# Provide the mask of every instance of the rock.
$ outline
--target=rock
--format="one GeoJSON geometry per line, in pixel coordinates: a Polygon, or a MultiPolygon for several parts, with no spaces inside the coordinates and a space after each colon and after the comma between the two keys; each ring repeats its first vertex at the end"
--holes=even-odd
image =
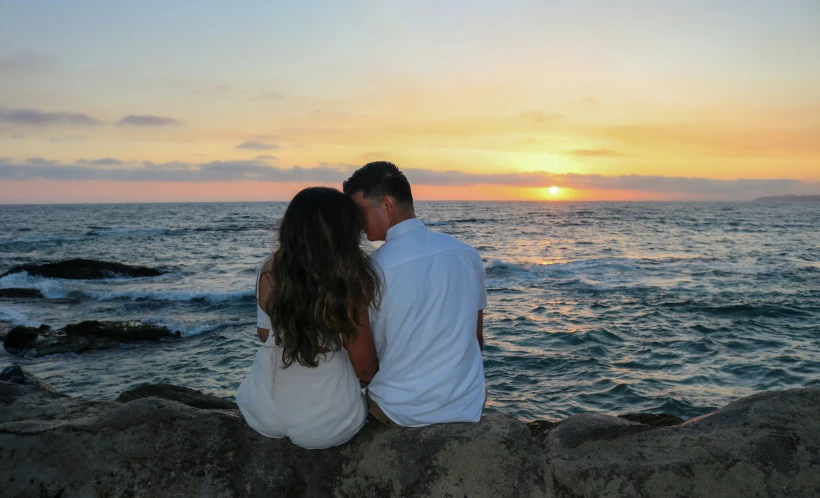
{"type": "Polygon", "coordinates": [[[16,384],[27,384],[26,373],[21,367],[15,365],[10,367],[4,368],[0,374],[0,381],[4,382],[8,382],[16,384]]]}
{"type": "Polygon", "coordinates": [[[193,407],[203,409],[238,409],[236,403],[192,389],[166,384],[147,384],[126,391],[120,394],[116,401],[123,402],[127,402],[149,397],[157,397],[175,401],[193,407]]]}
{"type": "Polygon", "coordinates": [[[674,427],[653,428],[613,438],[594,439],[577,445],[547,448],[547,471],[557,496],[643,496],[662,497],[687,496],[700,497],[723,496],[811,497],[820,496],[820,416],[820,387],[762,393],[740,400],[718,411],[674,427]]]}
{"type": "MultiPolygon", "coordinates": [[[[267,439],[249,428],[235,409],[200,409],[159,397],[143,397],[127,402],[85,400],[57,395],[23,369],[12,367],[0,375],[0,476],[5,495],[16,496],[221,496],[363,497],[388,496],[513,497],[705,497],[728,496],[814,497],[820,495],[820,416],[820,387],[764,393],[739,400],[723,409],[680,426],[655,428],[616,417],[583,414],[556,423],[534,424],[546,437],[546,445],[536,444],[527,425],[506,415],[488,415],[476,424],[446,424],[420,428],[390,429],[371,422],[347,444],[325,450],[303,450],[282,439],[267,439]]],[[[155,393],[174,395],[191,392],[164,386],[155,393]]]]}
{"type": "Polygon", "coordinates": [[[120,263],[108,262],[84,259],[73,259],[65,261],[40,265],[28,264],[15,267],[0,276],[1,278],[14,273],[25,272],[32,275],[63,279],[94,279],[159,276],[163,273],[157,269],[146,267],[125,265],[120,263]]]}
{"type": "Polygon", "coordinates": [[[583,443],[602,440],[612,440],[624,436],[641,432],[652,428],[649,426],[626,420],[619,417],[597,414],[585,413],[572,416],[558,423],[550,432],[545,442],[556,448],[574,448],[583,443]]]}
{"type": "Polygon", "coordinates": [[[167,327],[148,324],[137,321],[114,322],[100,321],[84,321],[77,324],[68,325],[60,330],[70,337],[96,337],[116,340],[121,342],[132,341],[136,341],[157,340],[170,337],[178,334],[173,334],[167,327]]]}
{"type": "Polygon", "coordinates": [[[655,427],[659,427],[676,426],[682,424],[684,420],[675,416],[667,414],[632,413],[619,415],[619,417],[630,421],[639,423],[655,427]]]}
{"type": "Polygon", "coordinates": [[[44,297],[40,291],[36,289],[20,288],[5,288],[0,290],[0,298],[42,298],[44,297]]]}
{"type": "Polygon", "coordinates": [[[50,326],[42,325],[38,328],[33,327],[17,326],[8,331],[3,343],[4,348],[11,354],[19,354],[29,349],[36,347],[36,341],[39,335],[50,330],[50,326]]]}
{"type": "Polygon", "coordinates": [[[237,410],[203,410],[154,396],[123,403],[59,397],[30,385],[21,386],[8,384],[18,394],[12,403],[0,406],[0,481],[7,496],[53,496],[63,490],[63,496],[180,496],[227,497],[231,496],[354,497],[396,496],[547,497],[543,473],[543,459],[526,426],[509,416],[492,415],[475,424],[448,424],[415,429],[390,429],[371,422],[348,444],[325,450],[302,450],[284,439],[268,439],[249,428],[237,410]]]}
{"type": "Polygon", "coordinates": [[[151,342],[180,338],[179,331],[173,333],[166,327],[143,323],[138,321],[115,322],[101,321],[85,321],[77,324],[72,324],[54,332],[49,332],[49,326],[42,326],[38,329],[18,327],[10,331],[4,342],[5,349],[14,355],[33,351],[32,356],[36,357],[64,353],[78,353],[94,350],[116,348],[124,343],[151,342]],[[22,328],[13,338],[12,333],[22,328]]]}

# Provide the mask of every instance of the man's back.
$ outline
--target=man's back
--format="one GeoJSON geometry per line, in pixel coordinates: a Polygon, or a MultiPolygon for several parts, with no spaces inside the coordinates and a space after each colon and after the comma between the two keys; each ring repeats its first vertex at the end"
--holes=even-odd
{"type": "Polygon", "coordinates": [[[483,265],[478,254],[472,247],[449,236],[427,230],[419,220],[413,218],[392,227],[388,232],[386,242],[373,256],[373,261],[383,274],[385,286],[381,309],[371,311],[371,325],[380,365],[380,370],[369,385],[369,395],[393,421],[404,426],[419,426],[437,423],[479,421],[485,399],[485,388],[481,352],[476,335],[478,312],[486,307],[486,291],[483,265]]]}

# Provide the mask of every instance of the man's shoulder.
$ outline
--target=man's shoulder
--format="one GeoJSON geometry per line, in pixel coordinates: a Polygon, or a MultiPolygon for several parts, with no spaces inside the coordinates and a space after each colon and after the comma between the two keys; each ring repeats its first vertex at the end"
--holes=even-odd
{"type": "Polygon", "coordinates": [[[455,251],[469,258],[481,261],[478,251],[471,245],[451,235],[439,232],[431,231],[427,231],[430,235],[431,239],[435,241],[434,246],[440,251],[455,251]]]}
{"type": "Polygon", "coordinates": [[[406,263],[438,257],[448,253],[457,253],[465,258],[481,264],[481,259],[476,249],[467,243],[447,234],[426,229],[422,229],[414,233],[412,237],[404,237],[398,240],[385,243],[371,254],[371,260],[383,269],[406,263]]]}

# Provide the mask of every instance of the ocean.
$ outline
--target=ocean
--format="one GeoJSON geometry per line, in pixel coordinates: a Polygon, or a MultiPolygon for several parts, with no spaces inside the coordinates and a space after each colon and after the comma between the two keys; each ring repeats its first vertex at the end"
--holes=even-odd
{"type": "MultiPolygon", "coordinates": [[[[433,230],[448,233],[474,246],[486,263],[489,305],[485,313],[485,373],[490,393],[486,412],[505,412],[523,420],[558,419],[577,413],[663,412],[687,418],[709,412],[734,399],[760,391],[820,385],[820,204],[610,202],[584,203],[419,202],[416,214],[433,230]]],[[[165,325],[182,332],[182,340],[84,353],[33,358],[0,352],[0,366],[20,364],[68,395],[111,400],[123,391],[141,383],[171,383],[230,398],[250,367],[256,350],[254,287],[256,271],[273,246],[275,225],[287,203],[193,203],[189,204],[0,205],[0,274],[18,264],[87,258],[154,267],[167,272],[160,277],[87,281],[49,279],[17,273],[0,279],[0,288],[25,287],[42,290],[46,300],[0,300],[0,323],[60,326],[85,320],[138,320],[165,325]]]]}

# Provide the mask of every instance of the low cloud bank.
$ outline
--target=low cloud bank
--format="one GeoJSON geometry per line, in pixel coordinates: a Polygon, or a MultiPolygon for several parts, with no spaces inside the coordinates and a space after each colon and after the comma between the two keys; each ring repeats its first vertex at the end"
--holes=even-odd
{"type": "MultiPolygon", "coordinates": [[[[322,163],[315,167],[308,168],[297,166],[287,168],[273,166],[261,159],[252,160],[218,161],[197,164],[177,162],[159,163],[148,162],[130,163],[111,158],[78,161],[69,165],[40,158],[29,158],[22,162],[0,157],[0,179],[15,180],[47,179],[52,180],[91,180],[165,182],[211,182],[250,181],[285,182],[313,182],[320,184],[340,185],[357,166],[352,165],[322,163]]],[[[820,184],[790,179],[746,179],[726,180],[699,178],[634,175],[609,176],[593,174],[557,174],[545,171],[482,174],[459,171],[439,171],[412,168],[403,170],[412,184],[420,185],[457,187],[483,184],[513,187],[543,187],[556,186],[575,189],[622,190],[703,196],[718,199],[747,199],[764,195],[803,194],[820,192],[820,184]]]]}

